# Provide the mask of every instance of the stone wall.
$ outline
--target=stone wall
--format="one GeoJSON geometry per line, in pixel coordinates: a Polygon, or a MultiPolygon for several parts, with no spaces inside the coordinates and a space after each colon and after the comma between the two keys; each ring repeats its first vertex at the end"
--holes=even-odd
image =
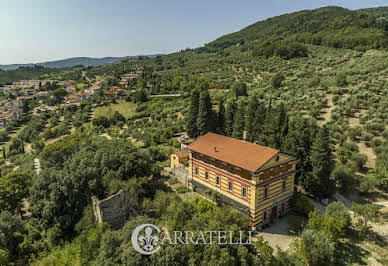
{"type": "Polygon", "coordinates": [[[119,228],[124,224],[127,219],[126,214],[125,198],[125,194],[123,190],[120,190],[119,192],[105,199],[99,200],[94,195],[92,198],[94,213],[97,222],[101,223],[106,222],[110,224],[114,229],[119,228]]]}
{"type": "Polygon", "coordinates": [[[173,169],[169,167],[164,168],[164,173],[176,177],[178,181],[186,185],[186,186],[188,185],[189,177],[189,169],[185,165],[180,163],[177,167],[173,168],[173,169]]]}

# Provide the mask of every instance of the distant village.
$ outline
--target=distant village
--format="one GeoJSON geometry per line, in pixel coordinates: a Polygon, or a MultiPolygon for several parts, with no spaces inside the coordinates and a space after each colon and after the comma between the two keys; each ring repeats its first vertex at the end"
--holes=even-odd
{"type": "MultiPolygon", "coordinates": [[[[97,94],[101,89],[107,85],[107,80],[99,80],[89,87],[82,89],[77,89],[77,82],[73,80],[57,81],[59,80],[21,80],[12,83],[12,84],[0,87],[0,128],[3,128],[10,124],[13,120],[21,117],[24,113],[23,107],[27,103],[34,101],[38,101],[38,106],[34,107],[32,111],[32,115],[38,115],[44,112],[56,110],[60,108],[65,108],[71,106],[80,106],[83,101],[91,100],[93,96],[97,94]],[[51,105],[45,104],[47,98],[53,97],[53,91],[48,91],[47,86],[54,84],[59,88],[63,88],[66,92],[66,95],[61,103],[56,105],[51,105]]],[[[110,86],[103,94],[110,100],[122,98],[126,96],[128,91],[126,88],[136,86],[139,75],[143,72],[137,70],[125,74],[122,76],[118,86],[110,86]]]]}

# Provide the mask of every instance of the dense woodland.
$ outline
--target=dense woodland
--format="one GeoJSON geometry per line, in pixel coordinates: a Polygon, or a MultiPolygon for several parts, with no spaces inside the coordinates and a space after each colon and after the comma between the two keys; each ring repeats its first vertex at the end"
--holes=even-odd
{"type": "MultiPolygon", "coordinates": [[[[0,264],[73,265],[168,265],[173,262],[178,265],[330,265],[365,264],[371,255],[381,264],[388,264],[387,244],[383,237],[373,230],[372,224],[382,219],[379,207],[373,203],[373,196],[383,197],[388,191],[388,23],[387,7],[352,11],[337,7],[329,7],[287,14],[256,23],[238,32],[224,36],[202,47],[151,58],[128,59],[115,64],[84,68],[80,66],[67,69],[25,68],[9,71],[0,71],[0,83],[5,84],[19,79],[40,78],[77,80],[77,90],[92,85],[81,76],[81,70],[94,82],[105,78],[107,84],[90,100],[81,105],[33,116],[29,113],[38,102],[31,102],[24,107],[27,114],[0,131],[0,264]],[[294,211],[308,222],[304,227],[299,223],[293,226],[298,234],[288,250],[275,250],[261,237],[251,246],[171,246],[149,257],[136,253],[130,242],[132,231],[139,224],[148,222],[170,230],[249,230],[246,218],[226,206],[220,206],[200,197],[186,198],[171,190],[172,179],[162,174],[162,168],[168,165],[169,154],[180,147],[178,137],[186,133],[193,139],[210,131],[241,139],[245,130],[249,141],[279,149],[297,157],[296,182],[298,190],[293,200],[294,211]],[[106,224],[95,224],[90,197],[96,195],[101,199],[121,190],[130,195],[131,219],[120,230],[113,230],[106,224]],[[143,70],[137,85],[128,89],[128,97],[119,101],[104,98],[104,93],[109,87],[118,85],[121,75],[139,67],[143,70]],[[306,196],[320,200],[334,197],[336,191],[353,198],[352,213],[340,202],[329,203],[324,214],[314,209],[306,196]],[[157,99],[151,95],[181,93],[181,97],[157,99]],[[40,159],[41,171],[38,176],[34,167],[34,158],[40,159]],[[23,210],[27,201],[30,206],[29,220],[23,210]]],[[[44,103],[54,106],[62,102],[66,92],[53,83],[46,88],[53,96],[44,103]]]]}

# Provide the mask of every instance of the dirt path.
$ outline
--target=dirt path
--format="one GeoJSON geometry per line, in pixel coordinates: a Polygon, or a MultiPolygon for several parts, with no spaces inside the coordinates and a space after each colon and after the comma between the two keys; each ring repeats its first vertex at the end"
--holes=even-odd
{"type": "Polygon", "coordinates": [[[360,142],[358,143],[359,151],[362,153],[366,155],[367,155],[368,159],[365,165],[366,167],[370,168],[374,168],[375,166],[376,158],[377,158],[375,153],[374,153],[372,148],[367,146],[366,146],[364,142],[360,142]]]}

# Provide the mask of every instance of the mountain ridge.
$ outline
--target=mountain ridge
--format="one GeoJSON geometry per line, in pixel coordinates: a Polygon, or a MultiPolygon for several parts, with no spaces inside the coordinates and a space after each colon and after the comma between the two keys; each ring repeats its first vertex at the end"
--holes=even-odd
{"type": "Polygon", "coordinates": [[[49,61],[38,63],[14,64],[10,64],[0,65],[0,70],[14,70],[20,67],[24,67],[41,66],[48,68],[70,68],[77,65],[90,66],[98,66],[113,63],[127,59],[134,59],[142,57],[154,57],[160,54],[156,54],[154,55],[138,55],[134,56],[114,57],[104,57],[100,58],[88,57],[73,57],[64,59],[49,61]]]}

